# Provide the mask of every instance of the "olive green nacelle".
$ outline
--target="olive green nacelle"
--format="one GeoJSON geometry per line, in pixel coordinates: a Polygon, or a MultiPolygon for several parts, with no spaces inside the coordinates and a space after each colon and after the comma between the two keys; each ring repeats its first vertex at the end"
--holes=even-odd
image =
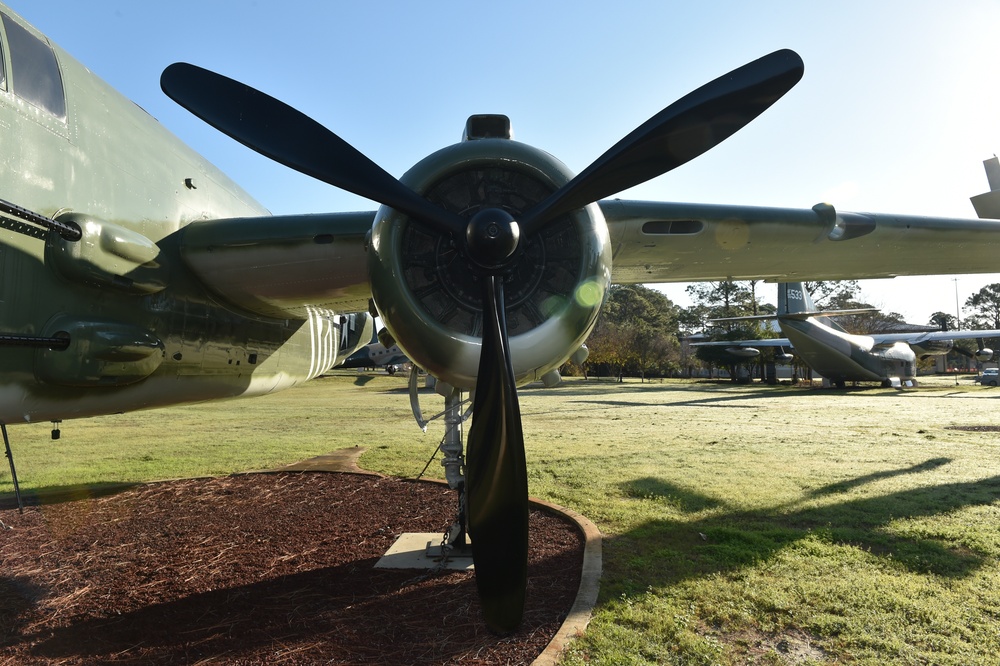
{"type": "MultiPolygon", "coordinates": [[[[385,325],[407,357],[433,375],[461,389],[474,388],[482,343],[476,306],[480,287],[468,278],[476,274],[458,241],[411,229],[407,216],[383,206],[376,215],[369,252],[369,271],[374,302],[385,325]]],[[[533,381],[563,364],[584,342],[592,330],[611,281],[611,253],[607,226],[598,205],[592,204],[562,218],[555,232],[549,226],[528,242],[522,239],[520,259],[505,284],[511,356],[517,383],[533,381]]],[[[573,174],[560,162],[546,152],[510,139],[467,140],[431,154],[409,170],[400,180],[413,190],[467,217],[483,206],[503,206],[515,215],[569,181],[573,174]]]]}
{"type": "MultiPolygon", "coordinates": [[[[30,211],[78,226],[82,237],[74,242],[7,215],[0,219],[0,337],[0,423],[66,419],[225,397],[259,394],[295,385],[329,369],[371,338],[373,321],[367,313],[343,316],[327,308],[314,308],[299,317],[267,317],[230,302],[204,284],[183,258],[185,228],[224,218],[250,218],[258,224],[269,217],[266,210],[133,103],[125,99],[53,44],[66,98],[66,117],[56,117],[19,97],[9,84],[19,73],[11,67],[9,42],[0,24],[8,87],[0,87],[0,197],[30,211]],[[27,336],[69,340],[65,349],[26,346],[27,336]]],[[[0,11],[41,37],[2,4],[0,11]]]]}

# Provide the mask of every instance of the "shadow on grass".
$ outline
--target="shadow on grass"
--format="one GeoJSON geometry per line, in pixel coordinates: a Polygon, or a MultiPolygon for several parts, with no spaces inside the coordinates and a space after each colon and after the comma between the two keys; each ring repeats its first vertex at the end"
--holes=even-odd
{"type": "Polygon", "coordinates": [[[720,501],[653,477],[646,477],[627,482],[621,485],[622,489],[627,496],[642,499],[655,499],[664,500],[668,503],[684,513],[693,513],[708,509],[716,508],[722,505],[720,501]]]}
{"type": "Polygon", "coordinates": [[[943,457],[930,459],[907,468],[877,472],[867,475],[827,485],[809,492],[809,496],[815,497],[819,496],[846,492],[851,489],[874,481],[927,471],[932,470],[952,462],[952,459],[943,457]]]}
{"type": "MultiPolygon", "coordinates": [[[[114,482],[116,483],[101,483],[82,485],[56,486],[50,486],[34,490],[22,491],[21,496],[25,506],[36,506],[58,504],[85,499],[92,499],[112,495],[132,488],[140,484],[134,483],[114,482]]],[[[13,492],[0,494],[0,510],[17,509],[16,497],[13,492]]]]}
{"type": "MultiPolygon", "coordinates": [[[[610,407],[678,407],[694,406],[757,409],[758,405],[741,405],[733,403],[764,398],[775,398],[802,395],[801,391],[776,389],[765,393],[728,393],[722,395],[670,402],[645,402],[622,400],[602,400],[598,399],[588,400],[574,400],[573,404],[589,404],[610,407]]],[[[664,392],[677,391],[678,389],[669,389],[663,389],[664,392]]]]}
{"type": "MultiPolygon", "coordinates": [[[[863,497],[821,507],[788,505],[757,510],[722,513],[691,522],[675,520],[653,520],[619,536],[605,538],[606,567],[601,596],[644,594],[650,585],[667,585],[702,575],[732,571],[769,560],[781,550],[815,534],[831,543],[852,545],[917,572],[957,578],[972,574],[989,556],[939,539],[899,536],[886,529],[893,521],[942,515],[966,507],[990,505],[1000,499],[1000,475],[981,480],[909,489],[875,497],[863,497]]],[[[836,492],[876,480],[935,469],[948,461],[936,458],[911,467],[866,476],[822,489],[814,495],[836,492]]],[[[625,494],[655,486],[649,478],[622,484],[625,494]]],[[[690,507],[726,504],[708,497],[688,500],[690,507]]],[[[669,483],[659,482],[665,494],[678,493],[669,483]]]]}

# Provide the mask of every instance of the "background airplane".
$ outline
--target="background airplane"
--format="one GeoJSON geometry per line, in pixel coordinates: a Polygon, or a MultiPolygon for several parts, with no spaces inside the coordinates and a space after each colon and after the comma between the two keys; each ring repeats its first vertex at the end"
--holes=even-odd
{"type": "Polygon", "coordinates": [[[398,346],[394,344],[387,348],[384,344],[374,339],[373,341],[363,346],[348,357],[340,366],[346,368],[365,368],[384,367],[389,374],[393,374],[404,365],[409,363],[409,359],[402,352],[398,346]]]}
{"type": "Polygon", "coordinates": [[[505,634],[519,624],[526,586],[527,472],[516,386],[549,374],[580,349],[593,328],[610,284],[729,279],[830,279],[994,270],[1000,243],[1000,221],[847,213],[827,204],[801,209],[637,201],[610,197],[685,164],[729,138],[788,92],[802,78],[803,62],[793,51],[779,50],[726,73],[664,108],[577,174],[549,153],[513,140],[507,116],[471,115],[461,142],[432,153],[396,179],[324,126],[260,91],[195,65],[173,64],[160,76],[163,91],[191,112],[245,145],[287,167],[380,204],[378,210],[276,216],[17,15],[0,4],[4,79],[0,88],[0,131],[11,137],[0,157],[2,288],[0,303],[0,425],[59,420],[202,400],[257,395],[294,386],[331,368],[371,336],[372,313],[377,313],[405,355],[435,377],[449,407],[461,404],[461,392],[474,389],[473,416],[460,475],[448,479],[461,492],[485,620],[491,629],[505,634]]]}
{"type": "Polygon", "coordinates": [[[776,319],[785,338],[691,343],[693,347],[720,346],[739,356],[752,357],[759,355],[759,348],[772,347],[794,351],[809,367],[841,389],[847,381],[879,381],[884,386],[916,385],[916,358],[946,354],[955,349],[954,340],[959,339],[978,339],[979,347],[973,356],[980,361],[989,361],[994,352],[984,346],[984,338],[1000,337],[1000,330],[960,331],[932,331],[859,335],[849,333],[830,317],[860,311],[820,311],[816,309],[808,292],[801,282],[778,284],[778,311],[773,315],[719,319],[714,322],[776,319]]]}

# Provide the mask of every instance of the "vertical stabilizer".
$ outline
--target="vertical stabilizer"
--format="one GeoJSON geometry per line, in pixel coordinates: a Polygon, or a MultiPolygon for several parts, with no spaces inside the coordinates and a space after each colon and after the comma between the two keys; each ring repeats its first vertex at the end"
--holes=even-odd
{"type": "Polygon", "coordinates": [[[799,282],[792,283],[778,283],[778,298],[777,315],[792,314],[815,311],[815,307],[803,283],[799,282]]]}
{"type": "MultiPolygon", "coordinates": [[[[802,282],[793,283],[778,283],[778,303],[777,314],[779,318],[783,315],[793,315],[806,313],[810,314],[819,312],[816,307],[809,293],[802,282]]],[[[828,316],[810,316],[809,319],[829,328],[839,331],[845,331],[840,325],[828,316]]]]}
{"type": "Polygon", "coordinates": [[[994,156],[984,161],[984,167],[986,171],[990,191],[995,191],[1000,190],[1000,159],[996,156],[994,156]]]}
{"type": "Polygon", "coordinates": [[[971,201],[979,218],[994,219],[1000,219],[1000,160],[996,156],[983,161],[990,189],[989,192],[972,197],[971,201]]]}

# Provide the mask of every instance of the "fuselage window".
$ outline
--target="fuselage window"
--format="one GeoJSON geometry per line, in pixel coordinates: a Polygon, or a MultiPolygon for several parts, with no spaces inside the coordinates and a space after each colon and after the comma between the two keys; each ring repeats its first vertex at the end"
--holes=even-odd
{"type": "Polygon", "coordinates": [[[3,22],[7,36],[11,60],[12,92],[33,105],[45,110],[59,118],[66,118],[66,107],[61,75],[55,56],[48,44],[36,37],[6,15],[2,14],[3,22]]]}

